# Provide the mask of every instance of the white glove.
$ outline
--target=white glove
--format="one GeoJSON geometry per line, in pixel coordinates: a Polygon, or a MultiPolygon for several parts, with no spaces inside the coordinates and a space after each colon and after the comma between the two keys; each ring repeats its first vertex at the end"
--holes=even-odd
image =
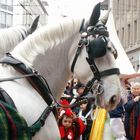
{"type": "Polygon", "coordinates": [[[126,136],[124,128],[124,125],[121,118],[110,118],[110,125],[112,134],[116,139],[117,140],[128,140],[124,137],[126,136]]]}
{"type": "Polygon", "coordinates": [[[134,102],[138,102],[140,98],[140,96],[136,96],[134,99],[134,102]]]}

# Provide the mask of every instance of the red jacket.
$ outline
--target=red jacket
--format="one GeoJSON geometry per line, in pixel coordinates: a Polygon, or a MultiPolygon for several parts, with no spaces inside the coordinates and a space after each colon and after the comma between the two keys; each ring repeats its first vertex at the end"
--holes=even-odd
{"type": "Polygon", "coordinates": [[[61,137],[61,140],[76,140],[75,137],[75,133],[76,133],[80,134],[77,136],[80,137],[80,135],[84,132],[85,128],[85,126],[83,122],[80,118],[76,118],[74,121],[75,125],[74,125],[66,130],[64,126],[60,125],[62,126],[59,126],[60,133],[61,137]],[[73,127],[78,126],[78,129],[73,127]]]}

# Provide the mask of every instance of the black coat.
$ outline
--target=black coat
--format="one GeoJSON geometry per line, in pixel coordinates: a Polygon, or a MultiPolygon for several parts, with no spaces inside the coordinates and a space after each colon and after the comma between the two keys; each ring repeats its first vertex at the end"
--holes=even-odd
{"type": "Polygon", "coordinates": [[[124,124],[126,133],[126,137],[130,140],[132,140],[135,138],[130,137],[129,131],[130,127],[130,122],[131,124],[130,119],[130,115],[133,109],[134,109],[134,126],[135,130],[136,130],[138,122],[138,118],[140,114],[140,101],[136,102],[134,102],[133,98],[134,98],[131,93],[128,97],[128,102],[124,105],[125,111],[125,117],[124,124]]]}
{"type": "Polygon", "coordinates": [[[116,108],[113,110],[109,112],[110,118],[123,118],[124,113],[124,109],[123,102],[121,99],[120,101],[116,108]]]}

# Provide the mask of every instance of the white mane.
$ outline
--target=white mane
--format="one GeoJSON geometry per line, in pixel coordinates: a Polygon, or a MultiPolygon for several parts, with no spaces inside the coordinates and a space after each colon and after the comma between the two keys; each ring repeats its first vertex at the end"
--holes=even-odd
{"type": "Polygon", "coordinates": [[[26,31],[27,29],[25,27],[21,26],[15,26],[17,27],[13,27],[2,29],[0,29],[0,57],[4,55],[3,54],[9,51],[12,51],[10,50],[14,48],[12,47],[14,47],[21,41],[26,37],[26,31]]]}
{"type": "Polygon", "coordinates": [[[32,67],[34,61],[37,55],[41,54],[45,54],[45,53],[47,49],[51,49],[55,46],[60,45],[58,44],[63,43],[68,39],[78,32],[81,26],[82,20],[83,19],[78,19],[76,18],[74,19],[66,17],[67,18],[64,18],[60,21],[56,23],[52,23],[45,26],[41,28],[36,31],[31,35],[28,36],[24,41],[17,45],[11,53],[14,57],[18,59],[27,65],[27,66],[32,67]]]}

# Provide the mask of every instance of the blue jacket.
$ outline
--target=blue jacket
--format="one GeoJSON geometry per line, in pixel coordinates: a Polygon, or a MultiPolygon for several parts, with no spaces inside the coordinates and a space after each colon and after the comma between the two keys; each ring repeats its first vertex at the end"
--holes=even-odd
{"type": "Polygon", "coordinates": [[[124,114],[124,112],[123,101],[121,99],[120,101],[116,108],[113,110],[109,112],[110,118],[122,118],[124,114]]]}

